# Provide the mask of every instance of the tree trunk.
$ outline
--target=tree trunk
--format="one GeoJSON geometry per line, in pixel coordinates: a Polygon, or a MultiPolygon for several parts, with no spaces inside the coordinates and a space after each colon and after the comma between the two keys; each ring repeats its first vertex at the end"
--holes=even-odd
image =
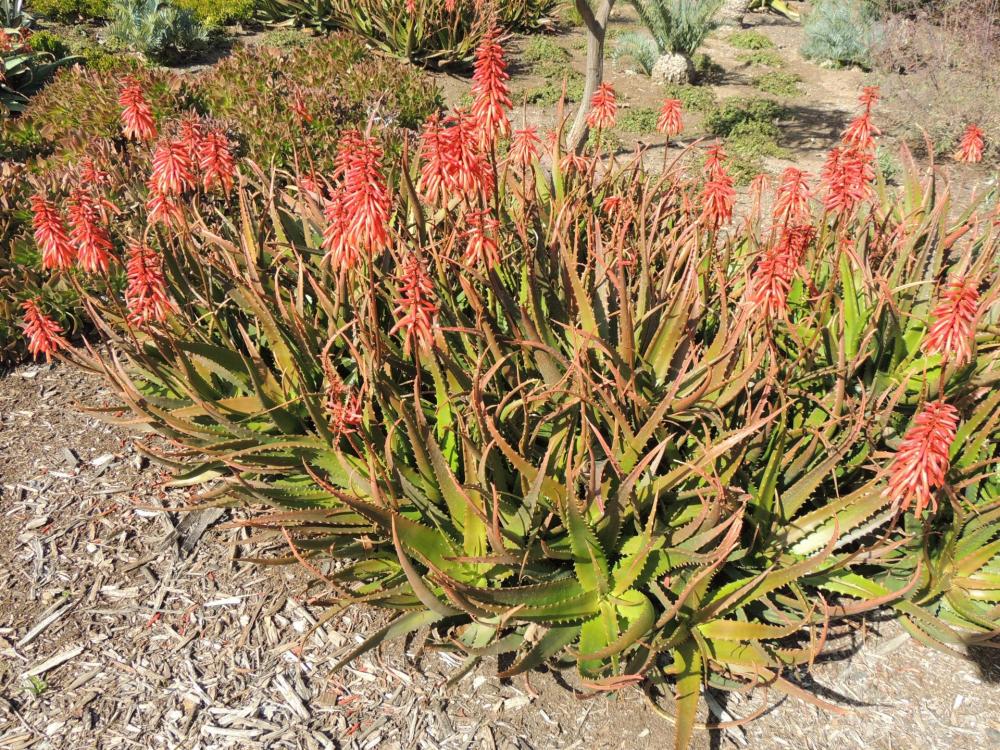
{"type": "Polygon", "coordinates": [[[604,46],[608,21],[615,0],[603,0],[596,12],[591,8],[588,0],[575,0],[575,5],[587,28],[588,35],[585,85],[581,102],[567,142],[567,148],[580,152],[587,140],[588,134],[586,118],[590,108],[592,98],[603,79],[604,46]]]}

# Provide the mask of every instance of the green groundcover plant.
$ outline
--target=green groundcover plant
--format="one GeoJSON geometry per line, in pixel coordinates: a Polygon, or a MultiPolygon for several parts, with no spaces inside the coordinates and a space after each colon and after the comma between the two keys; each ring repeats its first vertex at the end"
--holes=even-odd
{"type": "MultiPolygon", "coordinates": [[[[285,171],[235,158],[233,141],[209,121],[158,119],[136,81],[122,82],[121,137],[112,150],[83,164],[70,195],[41,190],[32,197],[35,234],[44,263],[76,285],[105,347],[70,348],[40,299],[22,305],[32,352],[59,357],[104,375],[121,402],[98,413],[168,438],[176,483],[208,484],[205,501],[241,502],[261,510],[250,522],[262,546],[279,542],[288,552],[265,562],[303,562],[316,576],[332,615],[360,603],[392,610],[392,622],[340,658],[341,665],[388,639],[425,629],[438,646],[467,656],[456,681],[486,655],[508,655],[502,676],[518,675],[553,660],[575,665],[583,692],[642,688],[651,701],[674,699],[677,748],[690,745],[702,690],[767,687],[840,711],[801,688],[796,677],[821,653],[831,622],[878,608],[891,611],[917,640],[943,649],[966,643],[995,645],[1000,618],[1000,489],[995,468],[1000,427],[997,206],[981,200],[957,210],[932,170],[922,174],[904,151],[900,190],[890,191],[873,169],[875,89],[864,90],[861,113],[828,158],[819,181],[791,166],[764,207],[765,179],[753,180],[750,210],[736,220],[725,151],[712,145],[693,173],[670,166],[656,174],[594,151],[579,155],[509,123],[502,48],[491,33],[479,48],[472,109],[428,118],[418,142],[390,156],[393,124],[376,121],[342,134],[332,168],[311,171],[308,152],[285,171]]],[[[603,85],[587,119],[598,132],[616,126],[614,89],[603,85]]],[[[680,130],[677,102],[670,100],[657,126],[669,136],[680,130]]]]}

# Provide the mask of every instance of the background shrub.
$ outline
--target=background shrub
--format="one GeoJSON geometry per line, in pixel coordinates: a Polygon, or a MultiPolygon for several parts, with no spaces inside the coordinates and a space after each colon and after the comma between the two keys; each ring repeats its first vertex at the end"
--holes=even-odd
{"type": "Polygon", "coordinates": [[[108,10],[109,22],[107,29],[107,39],[109,46],[137,52],[150,59],[159,62],[176,61],[186,54],[203,50],[208,42],[208,31],[197,19],[192,11],[174,6],[159,0],[111,0],[108,10]]]}
{"type": "Polygon", "coordinates": [[[28,7],[35,15],[61,21],[73,21],[81,19],[107,19],[110,0],[29,0],[28,7]]]}
{"type": "Polygon", "coordinates": [[[882,35],[882,31],[877,22],[877,11],[864,0],[820,0],[811,10],[803,23],[805,39],[801,49],[803,55],[809,58],[844,65],[854,64],[867,69],[871,64],[873,52],[882,35]]]}
{"type": "Polygon", "coordinates": [[[257,4],[256,0],[172,0],[173,4],[180,8],[190,10],[198,20],[208,26],[219,26],[235,24],[245,24],[253,21],[257,4]]]}

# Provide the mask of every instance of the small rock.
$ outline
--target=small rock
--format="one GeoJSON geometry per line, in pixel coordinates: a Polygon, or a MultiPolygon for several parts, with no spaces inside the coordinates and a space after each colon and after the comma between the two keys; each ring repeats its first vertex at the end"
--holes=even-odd
{"type": "Polygon", "coordinates": [[[77,466],[80,464],[80,460],[76,453],[71,449],[67,448],[62,448],[62,454],[66,465],[72,468],[77,466]]]}
{"type": "Polygon", "coordinates": [[[749,11],[750,0],[724,0],[715,17],[718,27],[723,28],[742,28],[745,14],[749,11]]]}

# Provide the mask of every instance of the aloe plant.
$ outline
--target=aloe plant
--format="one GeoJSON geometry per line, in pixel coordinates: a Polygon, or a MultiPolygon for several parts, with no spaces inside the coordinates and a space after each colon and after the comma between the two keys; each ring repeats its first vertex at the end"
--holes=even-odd
{"type": "MultiPolygon", "coordinates": [[[[996,455],[1000,413],[992,393],[1000,373],[996,236],[984,202],[954,213],[933,172],[921,177],[906,153],[900,192],[876,183],[850,211],[795,209],[799,241],[781,307],[753,302],[762,260],[790,227],[753,209],[745,223],[726,228],[722,207],[711,216],[694,208],[726,190],[724,155],[712,148],[703,180],[675,169],[648,175],[640,157],[625,165],[551,150],[551,174],[522,142],[500,163],[463,130],[469,118],[429,121],[420,152],[385,161],[373,135],[347,134],[328,185],[315,175],[267,171],[247,161],[231,196],[213,194],[190,175],[178,200],[181,217],[164,226],[141,215],[122,220],[130,248],[140,239],[161,265],[170,312],[161,322],[139,321],[116,286],[85,294],[89,317],[112,346],[61,355],[104,375],[124,404],[98,413],[168,438],[176,484],[214,483],[205,502],[241,501],[266,509],[247,523],[264,549],[277,542],[288,550],[261,562],[307,564],[334,613],[361,602],[394,611],[392,622],[341,657],[340,665],[391,638],[429,627],[434,645],[465,655],[457,680],[486,655],[510,654],[508,677],[557,659],[575,665],[580,689],[601,692],[641,686],[652,700],[673,695],[679,749],[689,745],[703,686],[736,691],[763,684],[839,711],[793,684],[785,674],[817,657],[831,620],[876,608],[894,608],[903,623],[931,643],[995,642],[997,581],[996,455]],[[941,396],[954,406],[959,427],[936,495],[940,508],[918,519],[887,492],[888,461],[924,403],[941,396]],[[972,322],[970,361],[948,362],[925,346],[941,279],[957,273],[976,277],[983,313],[972,322]],[[341,219],[368,244],[342,249],[341,219]],[[457,145],[461,158],[438,160],[434,149],[457,145]]],[[[148,197],[140,179],[121,199],[140,206],[148,197]]],[[[132,144],[133,166],[148,158],[148,147],[132,144]]],[[[864,124],[876,97],[866,90],[864,124]]]]}
{"type": "Polygon", "coordinates": [[[22,111],[33,93],[37,92],[59,67],[71,64],[82,58],[76,57],[65,57],[57,60],[52,54],[32,50],[24,41],[20,29],[6,28],[0,30],[4,40],[0,47],[0,106],[10,114],[22,111]]]}

